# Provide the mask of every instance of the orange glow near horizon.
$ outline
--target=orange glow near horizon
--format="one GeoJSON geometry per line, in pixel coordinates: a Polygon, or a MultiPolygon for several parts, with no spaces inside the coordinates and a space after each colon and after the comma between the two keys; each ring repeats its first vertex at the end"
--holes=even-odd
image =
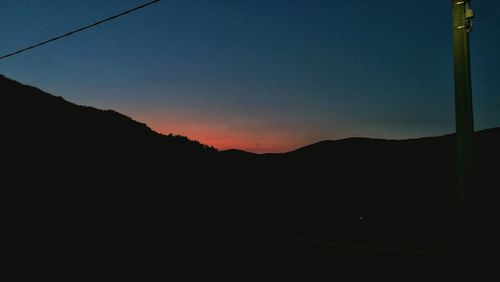
{"type": "Polygon", "coordinates": [[[172,130],[171,127],[157,127],[152,125],[152,129],[163,134],[175,134],[182,135],[206,145],[212,146],[219,150],[237,149],[257,153],[272,153],[287,152],[297,148],[295,144],[291,144],[272,136],[267,136],[247,134],[241,134],[229,133],[222,130],[213,129],[207,132],[207,128],[198,128],[192,127],[172,130]]]}
{"type": "Polygon", "coordinates": [[[141,117],[141,121],[146,123],[152,129],[157,132],[164,134],[172,134],[185,136],[191,139],[213,147],[219,150],[238,149],[255,153],[273,153],[288,152],[306,144],[301,144],[294,138],[288,134],[267,132],[257,132],[253,133],[247,131],[235,130],[228,125],[214,124],[209,125],[186,121],[180,122],[157,121],[147,117],[141,117]]]}

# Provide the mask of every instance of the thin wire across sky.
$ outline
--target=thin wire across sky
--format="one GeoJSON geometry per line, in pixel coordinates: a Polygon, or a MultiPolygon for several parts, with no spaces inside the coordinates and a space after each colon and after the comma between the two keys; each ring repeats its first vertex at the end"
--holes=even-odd
{"type": "Polygon", "coordinates": [[[110,21],[128,14],[154,4],[162,0],[154,0],[125,11],[110,17],[106,18],[85,26],[81,27],[77,29],[58,36],[56,36],[36,44],[26,47],[10,53],[0,56],[0,60],[2,60],[24,52],[30,50],[31,50],[44,45],[64,38],[70,36],[74,34],[94,27],[110,21]]]}

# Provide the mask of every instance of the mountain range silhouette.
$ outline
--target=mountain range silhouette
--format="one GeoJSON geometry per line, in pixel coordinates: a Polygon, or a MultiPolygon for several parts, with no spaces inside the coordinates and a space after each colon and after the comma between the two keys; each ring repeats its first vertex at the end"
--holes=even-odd
{"type": "MultiPolygon", "coordinates": [[[[454,135],[402,140],[355,138],[319,142],[287,153],[271,154],[257,154],[236,150],[220,151],[182,136],[158,134],[145,125],[117,112],[78,105],[0,75],[3,163],[2,186],[7,195],[7,215],[14,245],[26,252],[40,254],[53,251],[63,257],[95,258],[102,256],[116,260],[124,256],[123,245],[135,256],[163,255],[154,250],[172,253],[179,265],[197,267],[207,263],[213,271],[214,252],[223,252],[215,261],[248,271],[228,257],[235,256],[248,266],[251,259],[270,263],[274,258],[292,265],[292,257],[298,260],[315,253],[314,267],[321,267],[323,258],[354,270],[357,261],[356,250],[342,250],[343,257],[336,260],[311,247],[291,247],[300,259],[290,254],[290,246],[260,237],[256,243],[249,243],[255,236],[241,234],[272,234],[345,244],[450,253],[451,259],[410,258],[413,263],[426,261],[433,267],[440,264],[444,272],[452,271],[457,242],[458,220],[455,149],[454,135]],[[201,229],[205,240],[192,236],[201,229]],[[168,243],[169,239],[178,242],[182,247],[168,243]],[[255,250],[268,252],[269,258],[255,250]],[[242,254],[232,248],[243,248],[242,254]],[[66,254],[66,246],[73,250],[66,254]],[[220,245],[207,247],[215,242],[220,245]]],[[[473,222],[471,239],[480,254],[494,240],[497,204],[500,151],[500,127],[475,132],[475,185],[471,200],[470,212],[473,222]]],[[[380,261],[390,261],[406,270],[401,258],[384,256],[380,261]]],[[[364,263],[369,266],[373,261],[365,259],[364,263]]]]}

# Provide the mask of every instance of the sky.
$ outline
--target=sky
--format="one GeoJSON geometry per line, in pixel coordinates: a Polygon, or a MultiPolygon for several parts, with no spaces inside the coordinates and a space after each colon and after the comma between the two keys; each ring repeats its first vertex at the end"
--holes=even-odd
{"type": "MultiPolygon", "coordinates": [[[[158,132],[184,135],[222,150],[234,148],[260,153],[289,151],[321,140],[361,136],[378,138],[401,139],[448,134],[454,131],[454,104],[451,12],[451,1],[352,0],[348,1],[286,0],[163,0],[158,3],[108,23],[13,57],[0,61],[0,73],[23,83],[33,85],[74,103],[118,111],[146,124],[158,132]]],[[[143,0],[2,0],[0,4],[0,55],[20,49],[147,2],[143,0]]],[[[476,17],[470,39],[475,128],[480,129],[500,126],[500,2],[495,0],[474,0],[472,4],[476,17]]]]}

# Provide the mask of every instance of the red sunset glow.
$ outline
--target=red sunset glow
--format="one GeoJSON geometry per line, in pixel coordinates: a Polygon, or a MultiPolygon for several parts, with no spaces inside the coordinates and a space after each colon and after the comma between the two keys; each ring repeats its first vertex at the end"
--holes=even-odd
{"type": "Polygon", "coordinates": [[[144,120],[149,127],[158,132],[164,134],[171,134],[186,136],[191,139],[207,145],[215,147],[219,150],[238,149],[256,153],[283,152],[287,152],[295,149],[306,144],[300,143],[287,132],[247,132],[235,130],[227,125],[219,125],[208,126],[204,124],[197,124],[193,122],[172,122],[158,121],[150,119],[144,120]]]}

